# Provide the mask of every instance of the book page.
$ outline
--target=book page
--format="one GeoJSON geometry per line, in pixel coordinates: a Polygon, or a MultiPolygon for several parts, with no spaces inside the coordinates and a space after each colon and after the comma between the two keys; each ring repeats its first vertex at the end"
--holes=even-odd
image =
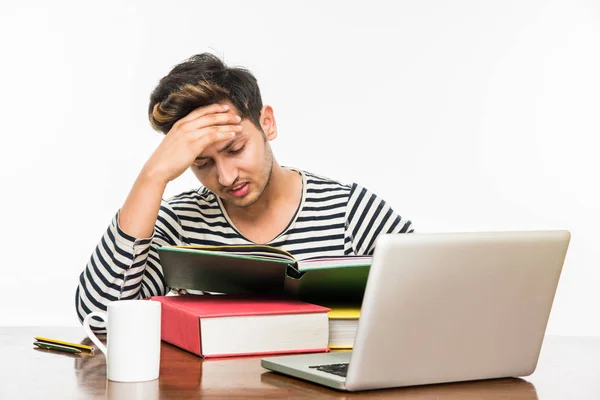
{"type": "Polygon", "coordinates": [[[318,257],[305,259],[297,261],[298,269],[302,272],[315,269],[322,269],[342,267],[357,267],[370,266],[372,262],[372,256],[332,256],[330,257],[318,257]]]}
{"type": "Polygon", "coordinates": [[[196,250],[196,251],[222,255],[226,255],[247,257],[268,259],[275,260],[280,260],[290,262],[295,262],[294,257],[289,253],[283,250],[271,246],[253,245],[246,246],[242,245],[240,246],[174,246],[170,248],[190,250],[196,250]]]}

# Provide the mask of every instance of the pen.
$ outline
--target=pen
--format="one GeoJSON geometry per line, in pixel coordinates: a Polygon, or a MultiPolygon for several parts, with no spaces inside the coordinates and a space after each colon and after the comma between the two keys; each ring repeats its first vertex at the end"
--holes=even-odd
{"type": "Polygon", "coordinates": [[[78,349],[66,346],[55,344],[40,342],[34,342],[33,344],[39,347],[44,349],[55,350],[71,353],[81,353],[82,351],[78,349]]]}
{"type": "Polygon", "coordinates": [[[34,339],[38,342],[39,342],[58,345],[65,346],[73,348],[90,352],[94,352],[95,348],[91,346],[84,345],[53,339],[42,337],[34,337],[34,339]]]}

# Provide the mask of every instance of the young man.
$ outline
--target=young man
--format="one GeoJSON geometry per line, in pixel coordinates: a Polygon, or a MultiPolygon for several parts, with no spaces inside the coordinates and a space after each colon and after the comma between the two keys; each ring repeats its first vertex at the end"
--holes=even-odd
{"type": "MultiPolygon", "coordinates": [[[[153,127],[166,135],[161,143],[144,165],[123,206],[116,214],[81,274],[76,294],[76,310],[81,321],[91,311],[106,310],[107,303],[114,300],[144,298],[155,295],[164,295],[170,289],[166,287],[156,248],[163,245],[204,245],[265,244],[281,248],[300,258],[332,255],[373,254],[375,238],[384,233],[413,233],[412,223],[400,217],[380,198],[356,184],[347,185],[303,171],[280,166],[274,157],[269,142],[278,135],[273,109],[267,105],[263,106],[257,81],[249,71],[239,68],[228,68],[215,56],[205,53],[193,57],[176,66],[159,83],[150,98],[149,117],[153,127]],[[161,200],[167,184],[178,177],[189,167],[203,186],[166,200],[161,200]]],[[[102,332],[104,324],[97,321],[93,328],[102,332]]]]}

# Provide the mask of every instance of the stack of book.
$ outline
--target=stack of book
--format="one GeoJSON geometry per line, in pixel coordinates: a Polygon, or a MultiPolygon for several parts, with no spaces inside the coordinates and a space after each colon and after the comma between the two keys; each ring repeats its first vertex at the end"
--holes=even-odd
{"type": "Polygon", "coordinates": [[[322,352],[334,349],[352,349],[360,312],[360,306],[372,257],[345,256],[296,260],[290,253],[268,246],[168,246],[158,248],[159,255],[167,286],[174,288],[224,294],[173,296],[156,296],[151,299],[162,302],[162,340],[203,357],[220,357],[305,352],[322,352]]]}

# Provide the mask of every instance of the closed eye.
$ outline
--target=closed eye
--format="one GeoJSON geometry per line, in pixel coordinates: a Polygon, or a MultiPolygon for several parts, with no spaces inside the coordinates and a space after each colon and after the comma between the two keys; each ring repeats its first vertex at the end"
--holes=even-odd
{"type": "Polygon", "coordinates": [[[207,167],[210,166],[211,162],[211,160],[201,161],[202,160],[197,160],[194,162],[194,166],[199,169],[202,169],[207,167]]]}
{"type": "Polygon", "coordinates": [[[233,155],[241,153],[245,148],[245,145],[244,145],[239,148],[234,150],[230,150],[228,153],[233,155]]]}
{"type": "MultiPolygon", "coordinates": [[[[212,159],[206,158],[199,158],[194,161],[194,166],[199,169],[203,169],[210,166],[213,163],[212,159]]],[[[237,149],[233,149],[227,150],[227,154],[233,156],[234,156],[240,153],[245,149],[246,146],[245,142],[242,146],[237,149]]]]}

